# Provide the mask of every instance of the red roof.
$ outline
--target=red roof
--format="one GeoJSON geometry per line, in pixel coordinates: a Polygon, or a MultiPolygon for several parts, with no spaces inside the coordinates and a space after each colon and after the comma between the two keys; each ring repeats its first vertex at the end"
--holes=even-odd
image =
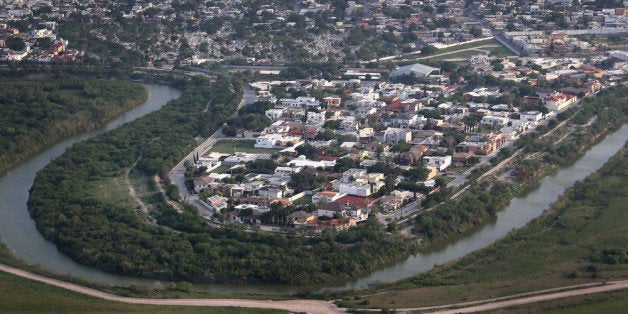
{"type": "Polygon", "coordinates": [[[341,197],[334,202],[341,203],[348,203],[354,206],[361,208],[369,208],[373,206],[374,205],[378,199],[377,198],[369,197],[363,197],[351,195],[346,195],[342,197],[341,197]]]}

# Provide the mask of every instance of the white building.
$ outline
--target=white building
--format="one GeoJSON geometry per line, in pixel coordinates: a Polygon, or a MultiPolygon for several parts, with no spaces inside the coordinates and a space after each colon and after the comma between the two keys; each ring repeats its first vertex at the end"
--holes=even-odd
{"type": "Polygon", "coordinates": [[[320,124],[324,123],[326,119],[325,114],[326,116],[326,111],[316,112],[308,111],[307,114],[307,123],[312,124],[320,124]]]}
{"type": "Polygon", "coordinates": [[[297,99],[287,98],[283,98],[279,100],[280,103],[282,107],[311,107],[313,108],[320,107],[320,102],[318,101],[313,97],[306,97],[302,96],[300,97],[295,98],[297,99]]]}
{"type": "Polygon", "coordinates": [[[421,64],[418,63],[400,67],[390,73],[390,77],[400,76],[405,75],[410,75],[412,74],[418,77],[425,77],[431,75],[435,75],[440,74],[440,69],[428,66],[421,64]]]}
{"type": "Polygon", "coordinates": [[[370,196],[373,192],[370,184],[366,183],[366,184],[356,182],[352,183],[348,183],[340,184],[339,187],[339,193],[352,195],[364,197],[370,196]]]}
{"type": "Polygon", "coordinates": [[[388,127],[381,135],[380,140],[385,143],[398,143],[401,141],[410,142],[412,139],[412,132],[410,129],[392,128],[388,127]]]}
{"type": "Polygon", "coordinates": [[[553,95],[549,96],[544,99],[546,107],[551,111],[560,111],[569,107],[569,106],[577,101],[577,97],[575,96],[558,93],[553,95]]]}
{"type": "Polygon", "coordinates": [[[281,119],[284,112],[284,109],[278,108],[280,109],[276,108],[274,109],[270,109],[265,111],[265,115],[273,121],[277,121],[277,120],[281,119]]]}
{"type": "Polygon", "coordinates": [[[508,117],[504,116],[487,115],[487,116],[482,117],[482,119],[480,122],[480,126],[492,129],[500,129],[508,125],[508,124],[510,120],[508,117]]]}
{"type": "Polygon", "coordinates": [[[428,166],[434,167],[440,171],[443,171],[452,165],[452,156],[424,156],[423,159],[424,163],[428,166]]]}
{"type": "Polygon", "coordinates": [[[301,155],[287,163],[289,166],[304,167],[319,168],[317,167],[327,168],[331,168],[335,166],[336,162],[335,160],[327,161],[328,160],[315,161],[307,159],[307,157],[303,155],[301,155]]]}
{"type": "Polygon", "coordinates": [[[529,122],[536,123],[542,119],[543,118],[543,114],[539,111],[526,111],[528,112],[520,113],[520,117],[519,120],[529,122]]]}
{"type": "Polygon", "coordinates": [[[292,174],[300,172],[303,168],[301,167],[277,167],[274,174],[277,176],[282,177],[290,177],[292,174]]]}

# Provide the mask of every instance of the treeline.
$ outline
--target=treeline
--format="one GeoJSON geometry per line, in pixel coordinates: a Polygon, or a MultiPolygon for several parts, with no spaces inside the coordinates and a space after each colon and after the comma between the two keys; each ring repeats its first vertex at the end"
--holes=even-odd
{"type": "Polygon", "coordinates": [[[548,164],[563,166],[573,162],[579,157],[582,152],[586,149],[598,138],[610,130],[618,129],[625,122],[628,115],[628,87],[624,86],[617,86],[600,91],[595,98],[588,98],[584,99],[582,108],[573,108],[564,115],[572,115],[571,123],[582,126],[591,124],[573,133],[568,137],[557,145],[548,137],[541,139],[538,137],[542,133],[538,130],[530,134],[522,136],[517,142],[518,147],[524,148],[526,153],[543,152],[544,154],[543,160],[548,164]]]}
{"type": "Polygon", "coordinates": [[[3,173],[14,165],[51,144],[78,133],[99,127],[114,117],[146,100],[148,92],[139,84],[127,81],[81,80],[64,79],[52,81],[22,80],[9,80],[0,83],[0,173],[3,173]]]}
{"type": "Polygon", "coordinates": [[[319,235],[307,237],[287,230],[285,234],[246,232],[242,227],[210,228],[194,207],[186,206],[181,214],[166,205],[158,207],[155,217],[162,226],[145,224],[145,214],[109,201],[88,196],[94,191],[86,191],[92,181],[119,175],[141,155],[136,168],[149,175],[169,169],[193,148],[194,138],[200,133],[207,135],[224,123],[237,105],[241,91],[240,82],[221,79],[212,84],[201,78],[182,80],[176,85],[184,91],[180,98],[171,102],[158,111],[112,131],[75,145],[63,155],[39,172],[30,191],[29,210],[42,234],[57,245],[58,249],[81,263],[116,273],[174,281],[236,283],[246,282],[261,283],[302,284],[327,281],[371,270],[395,258],[415,251],[413,244],[383,231],[380,225],[374,218],[348,231],[328,230],[319,235]],[[208,111],[204,112],[207,103],[211,103],[208,111]]]}
{"type": "Polygon", "coordinates": [[[440,207],[432,211],[417,216],[415,222],[414,233],[422,235],[429,242],[445,239],[453,235],[461,233],[468,229],[469,227],[483,223],[485,219],[496,214],[496,212],[508,204],[513,195],[513,187],[498,181],[489,186],[487,182],[480,186],[471,189],[468,196],[459,201],[451,199],[442,204],[440,207]]]}

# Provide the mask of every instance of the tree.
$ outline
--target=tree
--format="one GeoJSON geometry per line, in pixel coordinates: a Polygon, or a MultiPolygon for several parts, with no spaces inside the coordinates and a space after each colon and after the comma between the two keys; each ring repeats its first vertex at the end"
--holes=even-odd
{"type": "Polygon", "coordinates": [[[469,33],[476,38],[481,37],[482,35],[482,30],[478,27],[474,26],[470,29],[469,33]]]}
{"type": "Polygon", "coordinates": [[[26,45],[22,38],[14,36],[10,36],[6,41],[6,44],[8,48],[13,50],[16,51],[21,51],[25,49],[26,45]]]}
{"type": "Polygon", "coordinates": [[[438,50],[435,46],[431,45],[429,45],[427,46],[422,48],[421,51],[421,55],[430,55],[435,54],[438,50]]]}

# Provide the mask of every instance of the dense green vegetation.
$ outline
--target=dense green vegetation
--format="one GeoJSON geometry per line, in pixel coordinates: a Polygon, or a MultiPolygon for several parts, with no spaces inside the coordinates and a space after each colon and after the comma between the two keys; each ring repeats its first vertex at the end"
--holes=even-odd
{"type": "Polygon", "coordinates": [[[0,83],[0,174],[14,165],[51,144],[82,131],[93,129],[102,125],[107,121],[145,100],[147,96],[146,90],[139,84],[126,81],[80,80],[65,79],[52,81],[18,80],[9,80],[0,83]]]}
{"type": "MultiPolygon", "coordinates": [[[[544,127],[540,127],[536,132],[522,136],[516,144],[527,153],[541,153],[543,162],[542,166],[550,170],[569,164],[575,160],[598,138],[610,130],[620,127],[626,120],[628,113],[628,87],[620,86],[601,91],[596,97],[583,100],[583,107],[579,109],[574,109],[566,114],[573,116],[572,121],[577,127],[578,131],[572,133],[557,145],[551,137],[541,138],[542,134],[548,130],[544,127]]],[[[448,200],[436,210],[418,215],[415,221],[414,232],[423,236],[427,241],[442,240],[456,234],[459,234],[495,215],[497,211],[506,206],[515,193],[533,185],[535,181],[546,172],[539,171],[540,163],[536,161],[523,159],[516,162],[514,169],[521,185],[517,186],[500,184],[498,180],[489,185],[487,182],[476,184],[462,201],[448,200]]],[[[508,151],[499,153],[494,159],[503,160],[512,153],[508,151]]]]}
{"type": "Polygon", "coordinates": [[[166,205],[159,206],[155,217],[161,226],[146,224],[144,213],[103,198],[96,198],[88,190],[91,182],[118,176],[141,156],[135,168],[149,176],[170,168],[192,149],[195,137],[200,134],[206,136],[225,122],[238,103],[241,87],[238,82],[221,79],[211,85],[203,78],[180,80],[177,84],[184,92],[180,98],[167,104],[161,110],[112,131],[77,144],[42,170],[37,176],[30,193],[29,208],[40,232],[63,252],[79,262],[113,272],[134,276],[153,277],[167,280],[198,282],[243,282],[300,284],[325,281],[354,275],[380,266],[396,257],[406,255],[414,250],[413,244],[384,232],[377,220],[371,220],[349,231],[329,231],[309,238],[289,231],[284,234],[249,232],[239,228],[210,228],[193,207],[185,206],[181,213],[166,205]],[[204,112],[207,103],[212,103],[208,111],[204,112]]]}

